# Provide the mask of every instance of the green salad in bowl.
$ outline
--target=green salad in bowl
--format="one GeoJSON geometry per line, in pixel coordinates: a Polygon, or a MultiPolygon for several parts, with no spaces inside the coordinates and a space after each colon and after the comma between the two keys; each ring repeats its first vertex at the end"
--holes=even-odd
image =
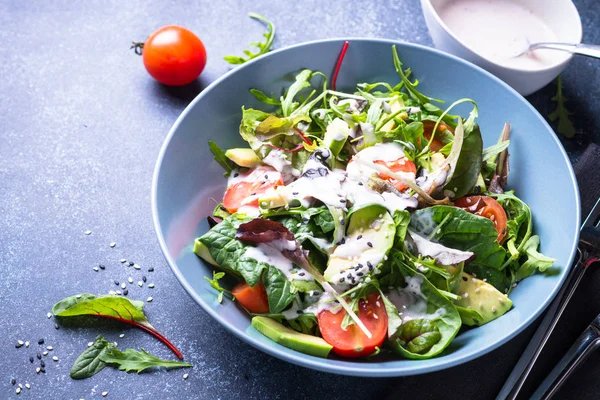
{"type": "Polygon", "coordinates": [[[252,326],[275,341],[303,353],[326,357],[332,352],[342,357],[366,357],[383,351],[409,359],[426,359],[438,355],[449,345],[462,327],[477,327],[500,317],[511,310],[510,290],[522,279],[552,266],[554,261],[538,252],[539,237],[533,234],[531,209],[514,192],[504,190],[508,174],[509,125],[505,126],[498,142],[484,149],[477,120],[478,108],[471,99],[462,99],[445,108],[442,102],[420,92],[412,72],[403,66],[392,46],[394,65],[399,77],[396,82],[357,83],[354,93],[335,91],[335,82],[344,51],[330,83],[324,73],[303,69],[280,97],[253,88],[252,93],[265,104],[263,110],[242,108],[241,135],[249,147],[221,150],[215,142],[209,142],[216,160],[226,169],[227,187],[222,200],[209,218],[213,227],[194,242],[194,253],[216,267],[213,277],[207,279],[218,292],[218,298],[236,301],[253,316],[252,326]],[[468,118],[451,114],[454,106],[464,103],[473,104],[468,118]],[[227,290],[218,282],[227,273],[239,282],[227,290]]]}

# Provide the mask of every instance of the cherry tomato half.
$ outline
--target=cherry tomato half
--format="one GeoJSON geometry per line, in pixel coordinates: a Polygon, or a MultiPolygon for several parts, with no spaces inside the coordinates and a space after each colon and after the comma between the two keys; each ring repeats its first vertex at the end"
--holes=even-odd
{"type": "Polygon", "coordinates": [[[375,351],[375,347],[381,346],[387,334],[388,320],[384,305],[379,293],[373,293],[368,295],[366,299],[359,300],[359,307],[358,316],[373,336],[369,339],[364,332],[355,324],[348,326],[346,330],[342,329],[341,325],[347,311],[341,310],[334,314],[330,311],[326,310],[319,313],[318,318],[319,328],[323,338],[326,342],[333,346],[333,351],[337,354],[346,357],[355,358],[369,355],[375,351]]]}
{"type": "Polygon", "coordinates": [[[193,33],[187,29],[180,26],[172,25],[160,28],[145,41],[142,54],[144,65],[149,74],[158,81],[168,86],[180,86],[188,84],[195,80],[204,69],[207,57],[205,48],[201,40],[193,33]]]}
{"type": "Polygon", "coordinates": [[[498,233],[497,241],[501,243],[506,234],[507,220],[507,216],[505,211],[501,205],[494,199],[488,196],[467,196],[454,201],[454,206],[461,208],[473,214],[485,217],[492,221],[498,233]]]}
{"type": "MultiPolygon", "coordinates": [[[[416,173],[416,166],[412,161],[405,157],[401,157],[399,159],[392,161],[375,160],[374,163],[386,166],[389,169],[394,172],[399,172],[416,173]]],[[[380,178],[390,182],[397,190],[402,191],[407,188],[407,186],[393,178],[383,173],[379,172],[378,174],[380,178]]]]}
{"type": "Polygon", "coordinates": [[[269,313],[268,297],[265,288],[262,282],[258,282],[255,286],[251,287],[245,282],[236,285],[232,290],[232,293],[240,304],[247,310],[252,313],[269,313]]]}
{"type": "Polygon", "coordinates": [[[231,213],[236,212],[241,206],[246,205],[258,207],[258,195],[263,193],[269,189],[276,186],[283,185],[282,175],[273,168],[261,166],[240,177],[240,180],[229,186],[224,196],[223,203],[224,207],[231,213]]]}

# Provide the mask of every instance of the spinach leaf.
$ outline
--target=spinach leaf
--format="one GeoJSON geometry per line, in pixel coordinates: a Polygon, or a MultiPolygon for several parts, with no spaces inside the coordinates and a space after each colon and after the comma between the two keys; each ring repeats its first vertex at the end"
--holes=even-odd
{"type": "Polygon", "coordinates": [[[70,374],[71,378],[76,379],[83,379],[91,377],[102,370],[107,365],[101,360],[101,356],[110,348],[114,348],[114,344],[110,343],[104,339],[103,335],[98,335],[95,340],[95,342],[82,353],[75,361],[71,369],[70,374]]]}
{"type": "Polygon", "coordinates": [[[99,297],[89,294],[80,294],[82,295],[70,296],[60,301],[53,306],[52,312],[55,316],[60,318],[82,316],[90,316],[113,319],[132,325],[143,330],[152,335],[162,342],[182,360],[183,356],[175,346],[155,329],[149,322],[144,314],[144,303],[141,301],[130,300],[122,297],[112,296],[103,296],[99,297]]]}
{"type": "Polygon", "coordinates": [[[269,305],[269,309],[271,313],[278,313],[284,310],[295,298],[295,294],[292,290],[292,284],[280,270],[272,266],[269,266],[263,279],[263,281],[267,294],[269,305]]]}
{"type": "Polygon", "coordinates": [[[417,303],[426,301],[426,313],[423,317],[424,322],[410,322],[421,318],[404,321],[401,327],[400,337],[390,342],[392,348],[407,358],[416,359],[427,359],[435,356],[442,352],[450,343],[459,331],[461,324],[461,318],[453,303],[445,297],[421,274],[413,270],[403,263],[395,259],[394,264],[400,271],[405,281],[403,290],[410,292],[417,303]],[[404,326],[408,324],[405,331],[404,326]]]}
{"type": "Polygon", "coordinates": [[[253,53],[252,51],[248,50],[243,51],[246,57],[238,56],[225,56],[224,59],[227,62],[235,65],[244,63],[261,55],[265,54],[270,51],[272,45],[274,40],[275,34],[275,27],[273,23],[263,16],[252,12],[248,14],[252,18],[266,23],[267,25],[268,31],[262,35],[267,39],[264,43],[258,42],[251,42],[250,45],[258,48],[258,52],[253,53]]]}
{"type": "Polygon", "coordinates": [[[411,217],[409,212],[405,210],[396,210],[392,216],[396,227],[395,238],[395,244],[403,244],[407,233],[410,222],[411,217]]]}
{"type": "Polygon", "coordinates": [[[213,141],[209,139],[209,148],[213,154],[215,161],[221,165],[226,171],[224,175],[228,177],[234,168],[233,162],[229,160],[226,156],[224,151],[213,141]]]}
{"type": "Polygon", "coordinates": [[[138,374],[147,369],[154,367],[164,367],[168,369],[175,368],[192,367],[191,364],[176,361],[164,360],[158,358],[152,355],[142,348],[141,352],[131,349],[127,349],[123,352],[114,348],[108,348],[104,353],[100,355],[100,360],[107,364],[113,364],[119,367],[117,368],[127,372],[136,371],[138,374]]]}
{"type": "Polygon", "coordinates": [[[324,210],[324,211],[316,215],[314,219],[315,222],[325,234],[331,232],[335,229],[335,225],[332,214],[328,210],[324,210]]]}
{"type": "Polygon", "coordinates": [[[477,277],[479,279],[484,279],[498,290],[503,293],[507,293],[511,283],[511,279],[506,274],[509,273],[509,269],[499,270],[495,268],[480,265],[475,262],[465,265],[464,270],[470,274],[477,277]]]}
{"type": "Polygon", "coordinates": [[[481,170],[482,160],[482,153],[483,143],[480,130],[478,125],[474,123],[474,119],[477,115],[477,109],[475,106],[469,118],[464,125],[464,136],[459,156],[453,171],[451,179],[444,185],[444,189],[453,193],[452,198],[459,198],[469,193],[477,181],[481,170]]]}
{"type": "Polygon", "coordinates": [[[402,325],[398,338],[400,346],[409,352],[415,354],[425,354],[443,338],[437,326],[433,321],[426,319],[414,319],[416,320],[411,320],[402,325]]]}
{"type": "Polygon", "coordinates": [[[529,276],[534,273],[536,269],[542,272],[554,265],[555,259],[545,256],[537,251],[540,243],[540,239],[538,235],[533,235],[528,239],[523,248],[523,250],[527,257],[526,261],[522,264],[516,272],[516,280],[521,280],[529,276]]]}
{"type": "Polygon", "coordinates": [[[474,215],[464,210],[450,206],[435,206],[415,211],[411,217],[410,228],[420,235],[426,237],[430,237],[432,241],[441,243],[443,245],[451,248],[475,253],[475,263],[499,269],[502,267],[507,252],[497,242],[497,232],[492,221],[486,218],[474,215]]]}

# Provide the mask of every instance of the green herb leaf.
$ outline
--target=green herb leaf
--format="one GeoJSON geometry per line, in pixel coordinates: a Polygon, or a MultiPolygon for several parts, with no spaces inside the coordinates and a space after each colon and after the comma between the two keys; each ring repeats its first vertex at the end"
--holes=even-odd
{"type": "Polygon", "coordinates": [[[570,138],[574,137],[575,133],[575,129],[573,124],[569,117],[572,113],[567,109],[565,103],[569,100],[563,95],[562,86],[562,77],[559,75],[557,79],[557,92],[555,96],[553,96],[551,100],[557,103],[557,107],[548,117],[552,122],[558,120],[558,131],[566,137],[570,138]]]}
{"type": "Polygon", "coordinates": [[[209,283],[213,288],[219,292],[217,299],[219,303],[222,303],[223,297],[223,293],[225,292],[231,294],[231,292],[221,287],[218,281],[224,277],[226,273],[222,272],[219,272],[213,271],[213,279],[209,279],[208,277],[204,277],[209,283]]]}
{"type": "Polygon", "coordinates": [[[209,147],[214,156],[215,161],[221,165],[226,171],[225,176],[229,176],[234,167],[233,163],[226,156],[224,151],[213,141],[209,139],[209,147]]]}
{"type": "Polygon", "coordinates": [[[282,101],[281,105],[284,118],[290,116],[294,110],[298,107],[298,103],[293,100],[299,92],[306,88],[310,87],[310,80],[312,77],[312,70],[304,69],[296,76],[295,81],[289,88],[282,101]]]}
{"type": "Polygon", "coordinates": [[[281,104],[281,102],[273,97],[268,96],[263,92],[257,89],[250,89],[250,91],[257,99],[258,100],[266,104],[278,106],[282,105],[281,104]]]}
{"type": "Polygon", "coordinates": [[[545,256],[537,251],[540,243],[540,239],[538,235],[533,235],[526,242],[523,249],[527,257],[527,259],[516,272],[516,280],[524,279],[534,273],[537,268],[541,273],[554,265],[555,259],[545,256]]]}
{"type": "Polygon", "coordinates": [[[70,374],[71,378],[76,379],[83,379],[91,377],[102,370],[106,365],[101,359],[101,357],[107,350],[115,347],[114,344],[107,342],[102,335],[98,335],[95,340],[92,346],[88,347],[75,361],[71,369],[70,374]]]}
{"type": "Polygon", "coordinates": [[[100,360],[107,364],[113,364],[117,366],[119,370],[129,372],[133,371],[139,373],[149,368],[155,367],[176,368],[192,367],[192,365],[188,363],[160,359],[150,354],[142,348],[141,352],[131,349],[127,349],[123,352],[114,348],[110,348],[100,355],[100,360]]]}
{"type": "Polygon", "coordinates": [[[248,50],[243,50],[246,57],[240,56],[225,56],[224,60],[231,64],[237,65],[242,64],[261,55],[268,53],[271,49],[274,40],[275,34],[275,27],[273,23],[263,16],[256,13],[249,13],[249,16],[252,18],[266,23],[268,31],[262,35],[267,39],[264,43],[258,42],[251,42],[250,45],[258,48],[258,52],[253,53],[252,51],[248,50]]]}
{"type": "Polygon", "coordinates": [[[145,317],[143,308],[145,303],[141,301],[130,300],[122,297],[112,296],[103,296],[99,297],[89,294],[80,294],[82,295],[70,296],[60,301],[53,306],[52,313],[58,318],[81,316],[92,316],[117,320],[137,327],[149,333],[158,339],[166,345],[182,360],[183,356],[175,346],[155,329],[145,317]]]}

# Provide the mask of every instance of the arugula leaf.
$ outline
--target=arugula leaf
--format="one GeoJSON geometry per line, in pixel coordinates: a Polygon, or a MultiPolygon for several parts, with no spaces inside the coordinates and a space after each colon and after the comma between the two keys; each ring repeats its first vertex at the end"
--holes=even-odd
{"type": "Polygon", "coordinates": [[[423,354],[427,352],[443,338],[437,326],[431,320],[425,319],[414,319],[416,320],[411,320],[402,325],[399,336],[400,345],[408,350],[409,352],[417,354],[423,354]]]}
{"type": "Polygon", "coordinates": [[[498,234],[492,221],[486,218],[475,215],[461,209],[450,206],[435,206],[415,211],[411,217],[410,228],[420,235],[426,237],[431,237],[432,241],[438,242],[447,247],[464,251],[472,251],[476,256],[474,262],[481,265],[501,269],[506,255],[506,250],[499,245],[496,239],[498,234]]]}
{"type": "Polygon", "coordinates": [[[267,25],[268,31],[262,35],[267,39],[264,43],[258,42],[251,42],[250,45],[258,48],[258,52],[253,53],[252,51],[248,50],[243,51],[246,57],[240,56],[225,56],[224,60],[231,64],[237,65],[242,64],[261,55],[268,53],[271,49],[274,40],[275,34],[275,27],[273,23],[263,16],[252,12],[248,14],[252,18],[266,23],[267,25]]]}
{"type": "Polygon", "coordinates": [[[75,361],[71,369],[70,374],[71,378],[76,379],[83,379],[91,377],[102,370],[107,365],[101,360],[101,356],[108,350],[115,347],[114,344],[108,342],[102,335],[98,335],[95,340],[95,342],[82,353],[75,361]]]}
{"type": "Polygon", "coordinates": [[[310,87],[310,80],[313,74],[311,70],[304,69],[296,76],[295,81],[289,88],[287,92],[283,98],[281,102],[282,111],[284,117],[289,117],[298,105],[298,103],[293,100],[299,92],[304,89],[310,87]]]}
{"type": "Polygon", "coordinates": [[[553,96],[551,100],[557,103],[557,108],[547,116],[553,122],[558,120],[558,126],[557,126],[559,133],[563,134],[565,137],[570,138],[574,137],[576,132],[573,124],[569,117],[574,112],[571,112],[566,108],[565,103],[569,100],[563,95],[562,86],[562,77],[559,75],[557,79],[557,92],[555,96],[553,96]]]}
{"type": "Polygon", "coordinates": [[[218,144],[211,140],[209,140],[209,147],[214,156],[215,161],[221,165],[226,171],[224,175],[228,177],[234,168],[233,162],[229,160],[226,156],[224,151],[218,146],[218,144]]]}
{"type": "Polygon", "coordinates": [[[115,348],[108,348],[104,353],[100,355],[100,360],[107,364],[112,364],[117,365],[119,370],[129,372],[134,371],[138,373],[138,374],[147,369],[154,367],[177,368],[192,367],[192,365],[188,363],[160,359],[152,355],[142,348],[141,352],[131,349],[127,349],[123,352],[115,348]]]}
{"type": "Polygon", "coordinates": [[[146,318],[143,310],[144,302],[140,301],[130,300],[122,297],[112,296],[103,296],[99,297],[89,294],[80,294],[82,295],[71,296],[64,299],[55,304],[52,309],[52,313],[58,318],[81,316],[92,316],[117,320],[134,326],[143,330],[157,338],[176,354],[178,358],[183,359],[182,355],[176,347],[153,327],[146,318]]]}
{"type": "Polygon", "coordinates": [[[482,150],[482,159],[485,163],[486,162],[491,160],[503,151],[509,147],[510,141],[506,140],[486,148],[482,150]]]}
{"type": "Polygon", "coordinates": [[[443,103],[443,101],[439,100],[426,96],[416,89],[417,83],[414,83],[409,80],[408,76],[402,68],[402,64],[398,56],[397,50],[395,45],[392,46],[392,51],[394,66],[401,79],[404,86],[412,97],[416,100],[423,104],[429,103],[433,100],[438,102],[443,103]]]}
{"type": "Polygon", "coordinates": [[[221,287],[218,281],[224,277],[226,273],[222,272],[219,272],[213,271],[213,279],[209,279],[209,278],[205,276],[204,278],[208,281],[211,287],[212,287],[219,292],[217,299],[219,303],[222,303],[224,293],[227,293],[233,296],[233,294],[229,291],[221,287]]]}
{"type": "Polygon", "coordinates": [[[516,272],[516,280],[521,280],[529,276],[534,273],[537,268],[542,273],[543,272],[554,265],[555,259],[545,256],[537,251],[540,243],[540,239],[538,235],[533,235],[526,242],[523,249],[527,257],[527,259],[516,272]]]}
{"type": "Polygon", "coordinates": [[[250,89],[250,91],[256,98],[258,100],[266,104],[278,106],[282,105],[281,104],[281,102],[273,97],[268,96],[263,92],[257,89],[250,89]]]}

